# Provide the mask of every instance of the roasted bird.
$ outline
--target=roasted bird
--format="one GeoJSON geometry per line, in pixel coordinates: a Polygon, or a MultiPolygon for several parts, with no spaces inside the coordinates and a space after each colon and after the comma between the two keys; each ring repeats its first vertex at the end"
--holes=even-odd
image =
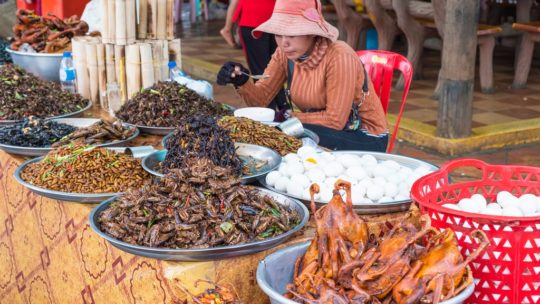
{"type": "Polygon", "coordinates": [[[488,246],[489,242],[482,231],[473,231],[473,236],[480,240],[480,245],[469,257],[463,258],[452,230],[439,231],[431,227],[429,216],[423,216],[419,223],[409,218],[388,229],[382,229],[378,223],[370,233],[366,223],[354,212],[350,198],[350,183],[338,180],[335,185],[332,201],[315,211],[314,196],[319,190],[317,183],[310,187],[312,212],[316,226],[316,234],[305,254],[296,261],[292,283],[288,287],[285,296],[301,303],[318,304],[379,303],[390,304],[437,303],[455,296],[472,283],[472,274],[467,265],[473,260],[488,246]],[[340,194],[340,190],[345,190],[347,197],[346,204],[340,194]],[[388,231],[382,235],[374,231],[388,231]]]}
{"type": "Polygon", "coordinates": [[[479,230],[472,231],[471,236],[479,240],[479,245],[476,250],[472,253],[464,260],[459,250],[458,245],[452,230],[447,229],[442,232],[431,239],[427,248],[427,252],[418,259],[412,267],[411,271],[397,284],[393,290],[393,297],[397,304],[424,302],[434,303],[451,298],[459,293],[464,288],[472,283],[472,275],[470,269],[466,266],[482,253],[485,248],[489,245],[489,241],[485,233],[479,230]]]}

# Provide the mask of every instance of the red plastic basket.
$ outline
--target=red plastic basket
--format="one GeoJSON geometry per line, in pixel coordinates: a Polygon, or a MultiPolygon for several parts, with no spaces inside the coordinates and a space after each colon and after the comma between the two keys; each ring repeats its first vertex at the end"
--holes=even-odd
{"type": "Polygon", "coordinates": [[[430,215],[433,227],[454,229],[463,255],[467,255],[479,245],[468,235],[475,229],[482,229],[489,238],[491,243],[484,253],[471,264],[476,285],[475,291],[467,303],[540,303],[540,216],[528,217],[508,217],[473,214],[446,208],[440,205],[447,203],[456,203],[461,199],[477,193],[484,195],[489,202],[495,201],[498,192],[505,190],[517,196],[528,193],[540,195],[540,168],[524,166],[491,165],[479,160],[471,159],[461,159],[448,162],[437,171],[418,179],[412,186],[411,196],[420,206],[422,212],[430,215]],[[478,180],[454,183],[448,178],[453,170],[464,167],[473,167],[482,171],[482,177],[478,180]]]}

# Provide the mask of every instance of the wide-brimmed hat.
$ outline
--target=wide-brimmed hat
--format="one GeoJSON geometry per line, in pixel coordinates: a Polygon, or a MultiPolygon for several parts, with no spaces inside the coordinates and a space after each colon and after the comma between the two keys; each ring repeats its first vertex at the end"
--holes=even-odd
{"type": "Polygon", "coordinates": [[[333,26],[324,20],[322,13],[321,4],[319,0],[277,0],[275,4],[271,18],[253,30],[252,35],[256,38],[260,37],[260,31],[277,35],[290,36],[313,35],[324,37],[336,42],[339,33],[338,29],[333,26]]]}

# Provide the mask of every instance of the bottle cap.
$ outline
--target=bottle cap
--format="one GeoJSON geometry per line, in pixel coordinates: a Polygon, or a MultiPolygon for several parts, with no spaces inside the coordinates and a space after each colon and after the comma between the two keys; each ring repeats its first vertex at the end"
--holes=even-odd
{"type": "Polygon", "coordinates": [[[65,51],[63,54],[63,57],[71,57],[72,55],[73,54],[69,51],[65,51]]]}
{"type": "Polygon", "coordinates": [[[168,63],[168,67],[171,69],[175,67],[176,67],[176,62],[174,61],[169,61],[168,63]]]}

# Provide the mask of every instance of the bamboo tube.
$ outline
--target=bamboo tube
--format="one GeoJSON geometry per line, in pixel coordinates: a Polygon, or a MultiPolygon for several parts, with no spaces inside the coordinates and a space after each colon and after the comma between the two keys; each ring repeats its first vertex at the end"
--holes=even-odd
{"type": "Polygon", "coordinates": [[[126,43],[128,44],[132,44],[136,42],[136,36],[137,24],[136,17],[137,19],[136,12],[136,5],[135,0],[126,0],[126,38],[126,43]]]}
{"type": "Polygon", "coordinates": [[[109,43],[109,35],[108,14],[108,2],[113,0],[101,0],[102,20],[102,25],[101,34],[103,42],[104,43],[109,43]]]}
{"type": "Polygon", "coordinates": [[[148,88],[154,84],[154,73],[152,55],[152,48],[151,44],[147,43],[139,43],[140,49],[141,65],[142,83],[142,88],[148,88]]]}
{"type": "Polygon", "coordinates": [[[168,41],[166,40],[162,40],[163,46],[163,54],[161,67],[162,69],[161,80],[164,81],[168,79],[169,79],[169,70],[168,66],[169,58],[169,54],[168,41]]]}
{"type": "Polygon", "coordinates": [[[127,94],[126,90],[126,86],[125,63],[125,46],[119,45],[115,45],[115,67],[117,83],[118,83],[122,100],[124,103],[127,99],[126,98],[127,94]]]}
{"type": "Polygon", "coordinates": [[[140,46],[137,44],[130,44],[132,45],[127,45],[125,50],[126,54],[126,70],[127,92],[127,98],[129,99],[140,90],[141,86],[141,71],[140,50],[140,46]]]}
{"type": "Polygon", "coordinates": [[[175,26],[174,19],[174,0],[166,0],[167,4],[166,9],[166,35],[165,39],[169,40],[173,40],[175,38],[174,35],[174,30],[175,26]]]}
{"type": "Polygon", "coordinates": [[[156,38],[157,26],[157,1],[159,0],[148,0],[148,17],[147,34],[147,38],[150,39],[154,39],[156,38]]]}
{"type": "Polygon", "coordinates": [[[74,65],[76,70],[76,74],[77,90],[79,94],[86,98],[90,98],[90,89],[88,81],[88,74],[86,66],[86,61],[85,40],[81,37],[73,37],[72,40],[72,45],[74,65]]]}
{"type": "Polygon", "coordinates": [[[90,99],[95,105],[99,103],[99,77],[97,61],[97,49],[96,44],[92,42],[88,42],[85,46],[86,58],[88,72],[89,76],[90,92],[90,99]]]}
{"type": "Polygon", "coordinates": [[[152,45],[153,68],[154,70],[154,78],[155,82],[160,81],[162,78],[162,71],[161,67],[163,54],[163,45],[162,41],[149,41],[152,45]]]}
{"type": "Polygon", "coordinates": [[[166,39],[166,24],[167,20],[166,15],[167,4],[167,0],[157,0],[157,23],[156,38],[159,39],[166,39]]]}
{"type": "Polygon", "coordinates": [[[181,48],[181,40],[179,39],[173,39],[175,40],[168,41],[169,53],[169,60],[171,61],[175,61],[180,70],[181,68],[182,70],[181,48]]]}
{"type": "Polygon", "coordinates": [[[105,45],[101,43],[97,45],[97,54],[98,76],[99,83],[98,85],[98,89],[100,104],[102,109],[107,110],[108,108],[108,104],[106,98],[106,89],[107,77],[106,68],[105,49],[105,45]]]}
{"type": "Polygon", "coordinates": [[[146,39],[147,35],[148,17],[148,0],[139,0],[139,14],[138,25],[137,38],[140,39],[146,39]]]}
{"type": "Polygon", "coordinates": [[[115,0],[116,18],[115,16],[116,28],[116,40],[115,44],[122,45],[127,45],[127,28],[126,21],[127,23],[126,16],[126,0],[115,0]]]}
{"type": "Polygon", "coordinates": [[[105,51],[106,73],[106,83],[115,83],[116,81],[115,52],[114,45],[112,44],[106,44],[105,47],[105,51]]]}
{"type": "Polygon", "coordinates": [[[115,43],[116,41],[116,22],[115,18],[116,14],[116,0],[108,0],[107,3],[107,11],[103,15],[105,19],[105,15],[107,19],[108,33],[108,39],[107,43],[115,43]]]}

